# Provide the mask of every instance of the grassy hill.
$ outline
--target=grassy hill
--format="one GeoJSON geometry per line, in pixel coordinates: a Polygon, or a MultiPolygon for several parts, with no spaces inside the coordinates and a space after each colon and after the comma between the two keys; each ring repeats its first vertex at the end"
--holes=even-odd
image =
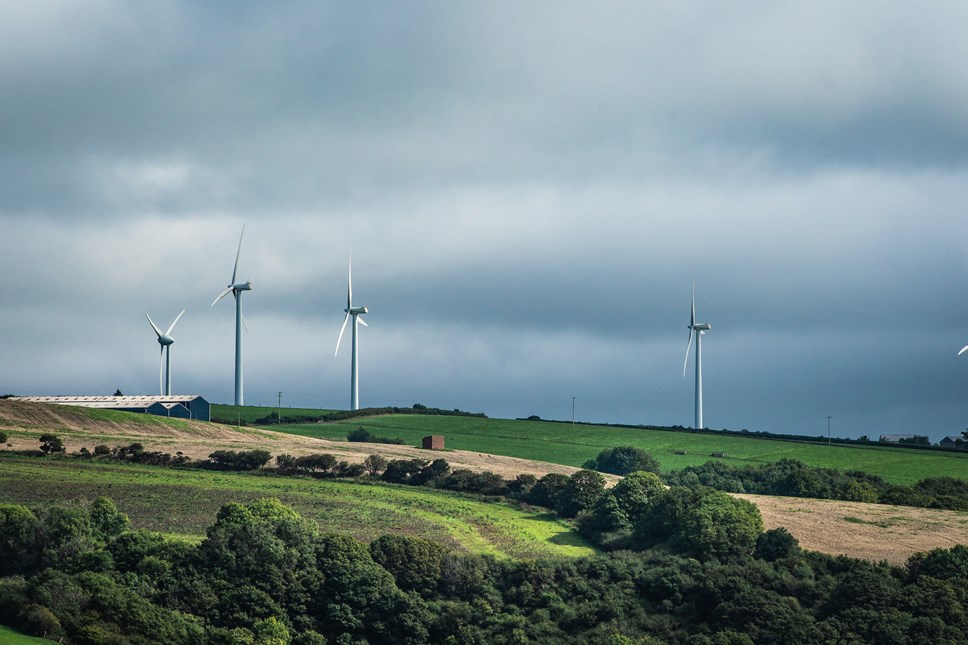
{"type": "Polygon", "coordinates": [[[594,550],[565,523],[548,514],[525,510],[510,504],[479,501],[444,491],[382,484],[186,469],[163,468],[116,462],[24,457],[0,452],[0,502],[30,504],[111,497],[122,511],[130,516],[133,526],[188,536],[202,536],[221,506],[231,501],[246,502],[263,497],[275,497],[296,509],[300,514],[317,522],[322,529],[345,532],[367,541],[386,533],[403,533],[425,537],[475,553],[528,558],[560,556],[569,557],[591,554],[594,550]]]}
{"type": "Polygon", "coordinates": [[[846,471],[859,470],[882,477],[889,482],[909,485],[927,477],[947,476],[968,479],[968,452],[924,451],[877,445],[828,445],[806,442],[777,440],[745,435],[700,434],[688,431],[659,430],[551,422],[415,415],[387,415],[320,424],[274,425],[271,429],[304,436],[344,440],[349,430],[361,427],[378,436],[403,438],[409,445],[419,445],[420,439],[429,434],[445,434],[447,449],[472,451],[510,456],[578,467],[604,448],[627,445],[643,448],[658,459],[664,472],[710,461],[714,452],[726,455],[718,459],[735,466],[769,463],[785,458],[796,459],[809,465],[846,471]]]}
{"type": "Polygon", "coordinates": [[[30,636],[26,635],[4,626],[0,624],[0,644],[7,645],[51,645],[57,642],[48,639],[30,636]]]}

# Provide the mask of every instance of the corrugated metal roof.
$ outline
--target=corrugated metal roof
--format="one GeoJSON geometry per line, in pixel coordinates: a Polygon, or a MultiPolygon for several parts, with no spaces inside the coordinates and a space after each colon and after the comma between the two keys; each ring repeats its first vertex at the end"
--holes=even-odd
{"type": "Polygon", "coordinates": [[[180,404],[185,404],[202,397],[198,395],[178,395],[162,396],[142,395],[138,396],[41,396],[11,397],[12,400],[61,405],[73,405],[81,407],[98,408],[120,408],[143,409],[159,403],[168,407],[180,404]]]}

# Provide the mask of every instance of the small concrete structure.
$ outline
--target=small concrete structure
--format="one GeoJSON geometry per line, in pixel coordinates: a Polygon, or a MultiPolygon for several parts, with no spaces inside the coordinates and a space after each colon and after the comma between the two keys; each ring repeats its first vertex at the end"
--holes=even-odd
{"type": "Polygon", "coordinates": [[[444,435],[431,435],[423,438],[422,441],[422,448],[430,450],[445,450],[445,439],[444,435]]]}

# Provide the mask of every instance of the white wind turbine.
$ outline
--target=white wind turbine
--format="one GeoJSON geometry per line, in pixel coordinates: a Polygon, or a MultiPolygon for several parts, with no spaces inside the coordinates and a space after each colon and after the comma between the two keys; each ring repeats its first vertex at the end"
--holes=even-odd
{"type": "Polygon", "coordinates": [[[242,330],[244,323],[241,307],[241,295],[243,291],[251,290],[251,282],[236,283],[237,269],[245,225],[243,225],[231,281],[224,291],[220,293],[210,306],[213,306],[231,292],[236,301],[236,342],[235,347],[236,351],[235,362],[235,405],[240,406],[244,404],[242,375],[243,371],[242,352],[242,330]]]}
{"type": "Polygon", "coordinates": [[[352,316],[352,348],[351,371],[351,410],[359,410],[358,379],[358,323],[368,327],[366,322],[358,316],[369,313],[366,306],[354,307],[352,303],[352,260],[350,256],[348,277],[347,304],[344,310],[346,312],[339,335],[334,356],[338,355],[339,346],[348,321],[352,316]]]}
{"type": "Polygon", "coordinates": [[[694,428],[698,430],[703,428],[702,406],[702,370],[701,347],[701,338],[711,327],[710,323],[696,323],[695,293],[695,286],[693,282],[691,317],[688,327],[690,331],[684,363],[683,378],[685,375],[689,352],[694,334],[696,341],[696,352],[695,401],[695,423],[694,428]]]}
{"type": "Polygon", "coordinates": [[[177,322],[186,311],[184,308],[163,334],[146,312],[146,316],[151,326],[157,335],[157,340],[161,347],[161,358],[159,375],[161,395],[167,396],[171,394],[170,350],[170,346],[174,343],[174,338],[170,335],[177,322]]]}

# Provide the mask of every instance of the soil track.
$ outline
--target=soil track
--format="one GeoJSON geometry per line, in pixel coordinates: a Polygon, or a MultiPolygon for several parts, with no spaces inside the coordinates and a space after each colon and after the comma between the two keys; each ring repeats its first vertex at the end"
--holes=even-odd
{"type": "MultiPolygon", "coordinates": [[[[341,460],[360,463],[368,455],[378,453],[389,459],[431,458],[442,457],[455,469],[489,470],[509,479],[524,472],[539,476],[552,472],[570,475],[576,468],[543,462],[472,452],[450,450],[432,453],[416,447],[326,440],[256,429],[242,428],[195,421],[170,420],[144,415],[111,415],[112,420],[92,418],[86,410],[64,406],[37,404],[0,399],[0,428],[9,434],[9,444],[14,449],[37,449],[39,435],[45,432],[59,433],[70,453],[101,444],[113,446],[139,442],[147,449],[172,453],[181,452],[195,459],[204,459],[215,450],[265,449],[274,454],[292,454],[329,453],[341,460]]],[[[805,548],[830,554],[901,564],[915,552],[968,543],[968,513],[864,503],[753,495],[736,495],[755,503],[760,510],[767,528],[785,527],[805,548]]],[[[608,475],[611,483],[618,479],[608,475]]]]}

